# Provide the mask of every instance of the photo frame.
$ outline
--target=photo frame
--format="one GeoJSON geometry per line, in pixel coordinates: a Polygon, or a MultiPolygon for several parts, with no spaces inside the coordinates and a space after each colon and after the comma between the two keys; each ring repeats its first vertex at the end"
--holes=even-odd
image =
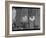
{"type": "Polygon", "coordinates": [[[5,36],[8,37],[15,36],[13,37],[24,36],[29,36],[40,35],[44,35],[45,33],[45,4],[43,3],[38,3],[30,2],[26,2],[12,1],[6,1],[5,4],[5,12],[6,10],[5,15],[5,36]],[[15,16],[16,16],[16,17],[15,18],[15,16]]]}

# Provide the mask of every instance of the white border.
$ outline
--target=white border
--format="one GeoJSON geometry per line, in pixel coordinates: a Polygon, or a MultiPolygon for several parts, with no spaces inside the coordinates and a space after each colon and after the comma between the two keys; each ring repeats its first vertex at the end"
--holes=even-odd
{"type": "Polygon", "coordinates": [[[10,4],[9,9],[10,7],[10,13],[9,11],[10,15],[9,20],[10,18],[9,23],[10,21],[9,28],[9,34],[22,34],[33,33],[43,33],[43,6],[39,5],[32,5],[20,4],[10,4]],[[12,31],[12,6],[19,7],[35,7],[40,8],[40,30],[36,30],[28,31],[12,31]]]}

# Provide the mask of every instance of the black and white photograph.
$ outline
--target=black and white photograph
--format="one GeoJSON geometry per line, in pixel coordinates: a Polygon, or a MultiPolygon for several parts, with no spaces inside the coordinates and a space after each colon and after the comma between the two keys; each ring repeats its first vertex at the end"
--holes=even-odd
{"type": "Polygon", "coordinates": [[[33,33],[42,33],[43,31],[43,13],[42,9],[43,11],[43,6],[38,5],[34,5],[22,4],[10,4],[10,22],[9,20],[10,24],[10,28],[9,33],[12,34],[20,34],[33,33]]]}
{"type": "Polygon", "coordinates": [[[29,31],[34,30],[40,30],[40,8],[32,7],[14,7],[13,5],[12,10],[12,31],[28,31],[31,30],[29,31]]]}
{"type": "Polygon", "coordinates": [[[16,36],[14,37],[19,36],[28,36],[32,35],[30,36],[37,35],[43,35],[45,32],[44,27],[45,29],[44,22],[45,24],[44,20],[45,22],[44,17],[44,13],[45,15],[44,10],[44,3],[34,3],[22,2],[7,2],[6,5],[6,9],[5,7],[6,11],[6,36],[16,36]]]}

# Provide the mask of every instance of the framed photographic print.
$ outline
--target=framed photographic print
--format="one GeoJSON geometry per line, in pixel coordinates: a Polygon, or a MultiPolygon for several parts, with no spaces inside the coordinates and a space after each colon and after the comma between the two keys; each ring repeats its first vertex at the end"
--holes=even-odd
{"type": "Polygon", "coordinates": [[[5,27],[6,33],[5,31],[6,34],[4,35],[9,36],[16,36],[14,37],[19,36],[26,36],[39,35],[44,35],[45,33],[45,4],[43,3],[36,3],[26,2],[22,2],[12,1],[8,1],[4,4],[7,4],[5,5],[6,7],[5,8],[6,14],[5,18],[6,16],[6,29],[5,27]]]}

